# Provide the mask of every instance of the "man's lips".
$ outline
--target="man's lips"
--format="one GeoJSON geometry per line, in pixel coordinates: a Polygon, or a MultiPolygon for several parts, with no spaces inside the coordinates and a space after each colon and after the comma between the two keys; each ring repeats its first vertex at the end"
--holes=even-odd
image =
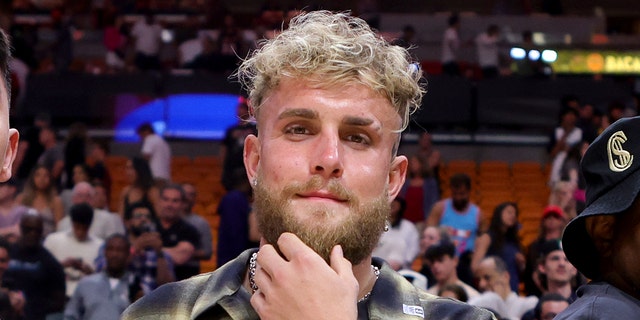
{"type": "Polygon", "coordinates": [[[327,192],[317,191],[312,192],[298,193],[297,195],[302,198],[314,199],[329,200],[340,202],[346,202],[347,200],[340,197],[331,193],[327,192]]]}

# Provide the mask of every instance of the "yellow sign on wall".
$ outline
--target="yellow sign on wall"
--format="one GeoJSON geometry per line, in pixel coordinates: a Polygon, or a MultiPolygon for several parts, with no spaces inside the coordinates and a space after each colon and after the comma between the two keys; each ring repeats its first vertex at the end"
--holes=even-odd
{"type": "Polygon", "coordinates": [[[551,65],[555,73],[574,74],[640,74],[640,51],[629,51],[625,52],[609,51],[577,50],[558,50],[558,56],[556,61],[551,65]]]}

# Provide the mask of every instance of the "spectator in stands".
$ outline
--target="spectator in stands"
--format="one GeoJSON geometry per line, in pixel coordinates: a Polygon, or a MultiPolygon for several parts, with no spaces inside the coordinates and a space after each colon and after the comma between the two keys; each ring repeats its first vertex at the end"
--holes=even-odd
{"type": "Polygon", "coordinates": [[[38,159],[37,165],[46,167],[49,171],[51,175],[53,185],[57,190],[61,190],[62,177],[64,169],[64,146],[57,141],[57,133],[52,127],[45,127],[40,130],[40,142],[44,147],[44,151],[38,159]]]}
{"type": "Polygon", "coordinates": [[[393,43],[391,44],[400,46],[406,49],[411,49],[415,44],[415,40],[414,40],[416,32],[414,27],[411,25],[405,25],[402,30],[402,35],[391,42],[393,43]]]}
{"type": "Polygon", "coordinates": [[[408,111],[419,104],[421,91],[417,81],[421,73],[408,69],[407,52],[399,47],[390,45],[374,33],[363,20],[341,13],[310,11],[291,20],[290,27],[243,62],[239,76],[249,88],[258,121],[259,135],[246,137],[244,157],[249,180],[254,188],[256,213],[264,240],[259,250],[248,250],[213,273],[164,286],[129,307],[122,316],[124,320],[161,314],[168,318],[201,314],[216,318],[227,318],[236,313],[249,318],[276,319],[332,318],[337,317],[356,318],[359,310],[377,310],[387,318],[422,316],[429,318],[492,319],[488,312],[444,299],[437,299],[415,288],[379,260],[371,257],[371,252],[383,230],[390,204],[402,185],[407,164],[406,157],[395,155],[401,129],[408,125],[408,111]],[[389,85],[378,86],[383,77],[389,85]],[[367,50],[350,50],[355,47],[367,47],[367,50]],[[270,276],[273,270],[279,277],[270,276]]]}
{"type": "Polygon", "coordinates": [[[61,316],[65,301],[65,275],[62,267],[56,259],[42,244],[44,221],[40,215],[30,213],[23,216],[20,223],[21,236],[17,244],[12,246],[9,253],[11,260],[8,268],[4,275],[3,283],[9,283],[12,290],[22,291],[26,301],[24,308],[24,319],[44,319],[48,316],[61,316]]]}
{"type": "Polygon", "coordinates": [[[96,142],[94,141],[89,148],[89,154],[87,160],[87,167],[89,172],[90,182],[95,185],[98,184],[102,185],[106,191],[106,203],[110,203],[111,175],[106,166],[105,162],[108,152],[108,148],[106,144],[102,142],[96,142]]]}
{"type": "Polygon", "coordinates": [[[0,314],[0,318],[4,320],[19,320],[24,311],[25,300],[24,295],[21,291],[16,291],[9,287],[11,284],[3,281],[5,272],[7,271],[10,261],[10,244],[0,237],[0,314]]]}
{"type": "Polygon", "coordinates": [[[428,169],[430,172],[430,176],[434,177],[438,183],[438,191],[440,192],[439,172],[441,165],[441,155],[440,151],[434,148],[432,136],[429,132],[425,131],[420,134],[418,142],[418,149],[416,152],[417,155],[425,160],[428,165],[428,169]]]}
{"type": "Polygon", "coordinates": [[[406,214],[403,218],[421,227],[427,219],[434,205],[440,198],[437,181],[434,177],[427,158],[415,154],[409,157],[409,165],[407,173],[407,177],[400,193],[400,196],[406,199],[406,214]]]}
{"type": "Polygon", "coordinates": [[[593,141],[598,135],[601,124],[594,123],[596,111],[595,107],[590,103],[584,103],[579,110],[579,118],[577,122],[577,126],[582,130],[583,134],[583,141],[593,141]]]}
{"type": "Polygon", "coordinates": [[[544,243],[541,249],[538,265],[539,275],[539,280],[543,294],[546,293],[556,293],[561,295],[571,302],[575,301],[577,297],[574,289],[579,279],[576,278],[577,274],[577,270],[566,257],[565,253],[561,247],[559,238],[544,243]]]}
{"type": "Polygon", "coordinates": [[[578,118],[578,112],[572,108],[566,108],[560,111],[559,124],[552,133],[548,147],[549,158],[551,159],[551,168],[549,180],[549,185],[552,186],[558,181],[560,181],[560,170],[569,149],[573,146],[581,142],[583,138],[582,130],[576,126],[578,118]]]}
{"type": "Polygon", "coordinates": [[[138,69],[143,71],[154,70],[160,70],[161,67],[159,55],[162,43],[161,37],[162,29],[161,25],[156,22],[153,14],[149,12],[144,15],[144,18],[138,20],[133,26],[130,33],[133,38],[133,40],[135,51],[135,65],[138,69]]]}
{"type": "Polygon", "coordinates": [[[187,40],[182,41],[178,47],[178,63],[181,68],[187,68],[191,62],[193,62],[195,58],[203,52],[203,42],[205,37],[209,36],[205,34],[201,34],[194,28],[190,28],[188,31],[189,35],[185,37],[187,40]]]}
{"type": "Polygon", "coordinates": [[[449,242],[440,242],[440,243],[430,247],[425,254],[430,263],[432,272],[436,281],[434,285],[429,288],[428,292],[435,295],[439,292],[440,288],[450,284],[454,284],[462,287],[467,295],[468,298],[470,299],[479,295],[478,291],[458,278],[457,270],[458,258],[456,255],[456,249],[454,244],[449,242]]]}
{"type": "Polygon", "coordinates": [[[453,14],[447,19],[448,27],[444,33],[442,43],[442,54],[441,59],[443,71],[444,74],[452,75],[456,76],[461,74],[460,68],[457,61],[457,54],[462,42],[459,37],[460,19],[457,14],[453,14]]]}
{"type": "MultiPolygon", "coordinates": [[[[129,295],[133,301],[140,297],[149,293],[161,285],[175,280],[173,265],[169,256],[162,251],[162,239],[160,235],[156,230],[156,218],[151,208],[140,201],[131,205],[127,214],[132,218],[128,221],[127,230],[127,236],[132,247],[130,260],[128,265],[128,269],[138,284],[139,291],[130,291],[129,295]]],[[[96,263],[96,269],[98,272],[103,271],[107,268],[104,247],[99,254],[96,263]]]]}
{"type": "Polygon", "coordinates": [[[234,258],[240,253],[253,246],[249,239],[249,215],[251,211],[252,195],[252,189],[246,177],[245,171],[240,168],[236,168],[236,174],[230,179],[236,183],[231,190],[224,195],[219,204],[217,210],[220,220],[218,232],[217,255],[217,265],[221,266],[234,258]]]}
{"type": "Polygon", "coordinates": [[[435,282],[435,279],[431,270],[429,261],[426,256],[426,251],[432,246],[437,244],[441,242],[451,242],[448,232],[445,228],[430,226],[426,226],[423,231],[420,242],[420,252],[419,254],[422,260],[422,266],[419,272],[427,278],[428,286],[432,286],[435,282]]]}
{"type": "MultiPolygon", "coordinates": [[[[87,182],[80,182],[73,188],[72,193],[71,202],[73,206],[84,204],[92,205],[93,211],[93,219],[88,231],[91,236],[103,240],[115,233],[124,234],[125,230],[122,218],[118,215],[109,212],[96,206],[96,198],[97,200],[95,188],[87,182]]],[[[68,215],[59,222],[57,227],[58,231],[70,231],[72,228],[72,222],[68,215]]]]}
{"type": "Polygon", "coordinates": [[[65,215],[66,217],[69,213],[70,208],[72,205],[72,188],[76,185],[81,182],[89,182],[90,179],[88,169],[85,164],[79,164],[74,167],[73,172],[70,178],[72,182],[71,188],[66,188],[59,193],[59,195],[62,201],[65,215]]]}
{"type": "Polygon", "coordinates": [[[94,182],[92,185],[95,191],[95,195],[93,201],[93,205],[96,209],[100,209],[108,212],[112,214],[117,214],[121,221],[123,219],[115,212],[111,212],[108,196],[108,191],[106,187],[102,183],[98,182],[94,182]]]}
{"type": "Polygon", "coordinates": [[[22,192],[17,197],[15,201],[33,209],[42,217],[44,225],[43,234],[45,236],[55,231],[56,225],[64,216],[64,211],[62,202],[55,189],[49,169],[43,166],[36,166],[29,177],[22,192]]]}
{"type": "Polygon", "coordinates": [[[568,181],[557,181],[552,187],[550,195],[548,204],[557,206],[561,208],[569,220],[577,215],[577,205],[575,195],[576,190],[574,185],[568,181]]]}
{"type": "Polygon", "coordinates": [[[469,299],[469,304],[485,308],[496,311],[502,318],[518,320],[529,310],[535,307],[539,299],[534,296],[524,297],[520,297],[517,292],[511,289],[510,273],[506,264],[500,257],[494,256],[487,256],[479,263],[475,274],[478,279],[478,287],[482,293],[479,296],[469,299]]]}
{"type": "Polygon", "coordinates": [[[257,134],[257,129],[255,123],[251,121],[251,117],[248,104],[246,98],[240,98],[237,106],[236,112],[239,122],[227,129],[221,145],[220,156],[222,160],[223,166],[222,178],[221,182],[227,191],[232,190],[237,181],[234,181],[234,176],[239,169],[244,170],[243,154],[244,142],[246,137],[251,134],[257,134]]]}
{"type": "Polygon", "coordinates": [[[447,228],[452,241],[456,246],[456,254],[459,259],[459,267],[458,274],[463,281],[470,283],[473,278],[471,268],[471,263],[472,253],[475,247],[475,241],[478,234],[485,231],[486,227],[481,225],[481,212],[479,207],[470,201],[471,191],[471,180],[469,176],[463,173],[457,173],[452,175],[450,179],[451,197],[437,202],[433,207],[427,221],[427,226],[441,226],[447,228]]]}
{"type": "Polygon", "coordinates": [[[18,188],[16,180],[12,178],[4,182],[0,182],[0,236],[10,242],[15,242],[20,234],[19,225],[22,216],[27,213],[29,207],[19,204],[16,200],[17,188],[18,188]]]}
{"type": "Polygon", "coordinates": [[[482,72],[482,77],[485,79],[494,78],[499,75],[499,53],[500,31],[497,25],[492,24],[488,26],[486,31],[478,35],[475,40],[478,62],[482,72]]]}
{"type": "Polygon", "coordinates": [[[107,267],[102,271],[88,276],[80,280],[71,298],[67,304],[64,313],[65,319],[119,319],[120,315],[135,298],[132,293],[139,291],[139,284],[131,279],[135,279],[127,270],[130,254],[130,244],[125,235],[117,234],[106,239],[104,253],[107,267]]]}
{"type": "Polygon", "coordinates": [[[455,299],[462,302],[466,302],[468,301],[468,297],[466,292],[463,287],[460,286],[455,284],[448,284],[439,290],[437,295],[441,297],[455,299]]]}
{"type": "Polygon", "coordinates": [[[542,287],[539,282],[538,272],[538,263],[542,248],[547,241],[561,238],[563,230],[567,222],[566,216],[561,208],[553,205],[549,205],[543,211],[540,223],[539,234],[537,238],[527,247],[526,265],[524,273],[525,276],[523,280],[525,288],[525,292],[530,295],[540,296],[542,293],[540,288],[542,287]]]}
{"type": "Polygon", "coordinates": [[[183,280],[199,273],[199,268],[187,264],[194,254],[196,248],[200,247],[200,237],[197,230],[182,218],[183,206],[185,199],[184,191],[180,185],[170,184],[162,188],[160,195],[160,204],[158,214],[157,230],[160,234],[164,253],[170,257],[174,265],[176,280],[183,280]]]}
{"type": "Polygon", "coordinates": [[[585,193],[586,183],[580,169],[580,162],[589,145],[589,141],[582,141],[570,148],[560,171],[560,177],[561,181],[568,181],[572,186],[573,191],[574,189],[573,197],[576,204],[576,213],[581,212],[584,207],[585,199],[585,193]]]}
{"type": "Polygon", "coordinates": [[[20,140],[14,165],[15,172],[14,173],[19,182],[24,182],[28,177],[32,169],[35,167],[40,156],[44,151],[44,147],[40,142],[40,132],[42,128],[50,126],[51,122],[51,118],[49,114],[43,113],[39,113],[34,118],[32,126],[23,131],[20,135],[20,140]]]}
{"type": "Polygon", "coordinates": [[[636,160],[640,150],[639,136],[640,117],[622,118],[607,128],[590,146],[583,159],[581,169],[586,179],[587,187],[587,205],[580,215],[569,223],[563,233],[562,246],[567,258],[576,266],[581,273],[592,281],[577,290],[578,299],[555,318],[560,320],[571,319],[636,319],[640,313],[639,271],[637,263],[639,256],[638,251],[640,211],[639,185],[640,163],[636,160]]]}
{"type": "Polygon", "coordinates": [[[561,295],[552,293],[548,293],[541,296],[534,310],[534,315],[533,319],[538,320],[552,320],[569,306],[570,302],[566,298],[561,295]]]}
{"type": "Polygon", "coordinates": [[[376,247],[373,252],[373,255],[381,258],[388,262],[394,270],[407,269],[411,269],[412,264],[419,252],[419,235],[415,225],[410,221],[404,218],[404,212],[407,206],[405,200],[397,196],[391,204],[390,216],[386,231],[380,238],[376,247]]]}
{"type": "Polygon", "coordinates": [[[122,24],[123,22],[122,17],[112,13],[105,15],[105,25],[103,29],[103,43],[106,50],[105,63],[109,72],[116,72],[124,69],[125,65],[125,58],[127,39],[126,35],[122,31],[122,24]]]}
{"type": "Polygon", "coordinates": [[[73,206],[70,211],[70,217],[72,226],[72,230],[59,231],[51,234],[46,237],[44,241],[44,246],[60,263],[63,266],[66,277],[66,293],[67,297],[71,297],[79,280],[84,277],[94,272],[94,262],[98,255],[99,250],[103,243],[102,239],[96,238],[89,234],[89,227],[91,226],[93,218],[93,208],[84,202],[73,206]]]}
{"type": "Polygon", "coordinates": [[[246,56],[247,49],[246,51],[242,30],[236,25],[234,16],[231,14],[226,14],[223,19],[223,24],[220,29],[218,37],[214,51],[217,53],[219,62],[220,70],[222,72],[228,72],[237,69],[238,56],[242,57],[246,56]]]}
{"type": "Polygon", "coordinates": [[[75,165],[84,165],[86,162],[86,156],[88,153],[88,146],[89,142],[86,125],[81,122],[76,122],[70,125],[66,141],[64,145],[64,169],[63,188],[67,189],[73,187],[74,183],[73,178],[75,165]]]}
{"type": "Polygon", "coordinates": [[[476,275],[481,262],[486,256],[495,256],[501,258],[502,262],[506,264],[506,268],[509,274],[510,286],[512,292],[519,292],[520,275],[525,267],[526,261],[518,235],[519,226],[518,217],[518,209],[516,203],[510,202],[505,202],[498,205],[494,210],[489,227],[488,232],[482,234],[476,239],[476,243],[471,264],[472,270],[476,275]]]}
{"type": "Polygon", "coordinates": [[[603,131],[609,126],[614,123],[618,120],[625,116],[626,106],[620,101],[611,101],[607,107],[607,112],[605,117],[603,117],[602,126],[599,130],[603,131]]]}
{"type": "Polygon", "coordinates": [[[150,123],[143,123],[136,129],[136,133],[140,136],[143,144],[141,150],[142,157],[148,161],[153,177],[158,185],[171,181],[171,149],[169,145],[162,137],[155,133],[155,131],[150,123]]]}
{"type": "Polygon", "coordinates": [[[156,212],[157,212],[159,203],[159,193],[158,189],[154,184],[154,182],[148,162],[142,158],[138,157],[133,157],[127,161],[125,168],[125,175],[129,184],[130,185],[124,187],[120,196],[121,199],[119,212],[122,216],[124,221],[128,221],[131,217],[127,216],[126,213],[129,212],[128,208],[132,203],[139,202],[143,203],[156,212]]]}
{"type": "Polygon", "coordinates": [[[51,16],[54,28],[56,32],[56,38],[52,49],[55,71],[61,73],[67,72],[73,61],[74,55],[74,43],[75,23],[72,15],[71,8],[66,7],[62,7],[51,10],[51,16]]]}
{"type": "Polygon", "coordinates": [[[540,59],[531,59],[529,56],[529,52],[532,50],[539,50],[533,41],[533,34],[530,30],[526,30],[522,32],[522,41],[521,45],[525,53],[524,57],[515,61],[515,74],[524,77],[539,77],[544,75],[544,65],[540,59]]]}
{"type": "Polygon", "coordinates": [[[195,186],[189,182],[182,185],[185,194],[184,209],[183,213],[184,213],[183,219],[197,229],[200,239],[200,246],[196,248],[192,257],[188,264],[194,268],[200,269],[200,261],[205,261],[211,259],[213,252],[213,239],[211,230],[211,226],[207,220],[203,218],[197,213],[193,211],[197,195],[195,186]]]}

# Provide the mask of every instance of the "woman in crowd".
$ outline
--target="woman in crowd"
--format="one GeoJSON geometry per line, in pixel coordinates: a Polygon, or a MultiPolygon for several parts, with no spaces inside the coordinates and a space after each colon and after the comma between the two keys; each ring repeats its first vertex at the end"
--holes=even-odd
{"type": "Polygon", "coordinates": [[[44,221],[44,226],[43,235],[44,237],[54,231],[57,223],[64,217],[64,211],[62,201],[57,192],[52,182],[52,177],[49,169],[43,166],[36,166],[29,176],[22,193],[18,195],[16,201],[37,211],[42,217],[44,221]]]}
{"type": "Polygon", "coordinates": [[[519,224],[518,221],[518,209],[515,203],[511,202],[505,202],[498,205],[494,210],[488,231],[477,238],[471,265],[472,271],[475,272],[483,258],[490,255],[498,256],[504,260],[507,265],[510,276],[510,286],[512,291],[518,292],[520,273],[524,270],[526,261],[518,235],[519,224]]]}
{"type": "Polygon", "coordinates": [[[409,159],[408,177],[401,191],[400,196],[406,199],[407,207],[403,218],[418,225],[419,226],[424,223],[434,203],[439,200],[439,194],[437,182],[432,173],[426,159],[417,155],[412,155],[409,159]]]}
{"type": "Polygon", "coordinates": [[[119,213],[125,222],[129,220],[132,217],[127,217],[126,212],[129,212],[129,207],[132,203],[139,202],[144,204],[158,212],[159,195],[159,191],[154,185],[154,181],[147,161],[139,157],[134,157],[127,161],[125,168],[125,174],[130,184],[128,186],[124,187],[121,193],[121,197],[119,213]]]}

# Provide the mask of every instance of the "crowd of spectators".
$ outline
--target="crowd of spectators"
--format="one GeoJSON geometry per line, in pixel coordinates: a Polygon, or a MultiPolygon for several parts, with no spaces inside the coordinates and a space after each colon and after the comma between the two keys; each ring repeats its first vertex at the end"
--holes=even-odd
{"type": "MultiPolygon", "coordinates": [[[[168,144],[146,123],[139,127],[138,133],[144,142],[140,154],[129,159],[123,172],[108,172],[104,164],[106,153],[104,146],[88,137],[83,124],[74,125],[65,141],[60,140],[49,116],[39,115],[33,125],[23,136],[15,168],[15,178],[0,185],[0,235],[8,244],[0,243],[0,276],[4,290],[0,295],[13,306],[13,313],[6,318],[24,316],[32,320],[55,314],[75,318],[101,313],[116,316],[131,302],[162,284],[187,278],[200,272],[200,262],[210,260],[213,254],[211,227],[193,211],[196,186],[174,184],[167,169],[171,154],[168,144]],[[129,184],[118,195],[110,194],[111,174],[126,175],[129,184]],[[118,206],[111,212],[109,197],[119,197],[118,206]],[[5,260],[13,261],[6,267],[2,267],[5,260]]],[[[391,221],[375,252],[401,272],[413,269],[412,280],[431,292],[488,308],[504,319],[543,319],[546,301],[574,302],[575,288],[585,280],[567,260],[559,244],[560,233],[565,223],[580,212],[584,197],[584,184],[576,167],[585,145],[610,123],[635,111],[614,101],[603,116],[595,113],[592,105],[566,98],[549,146],[551,162],[550,186],[553,190],[548,205],[541,215],[540,237],[531,244],[521,243],[518,234],[518,205],[507,199],[495,208],[488,220],[481,219],[484,213],[471,200],[472,182],[463,172],[452,175],[445,193],[438,173],[443,161],[427,133],[421,135],[417,152],[411,154],[407,180],[400,197],[393,204],[391,221]]],[[[239,161],[245,136],[257,133],[250,121],[246,101],[238,105],[239,123],[228,130],[223,141],[221,182],[226,191],[217,213],[221,217],[217,253],[219,265],[256,242],[251,236],[251,189],[239,161]]],[[[122,1],[122,7],[93,6],[97,24],[105,29],[106,65],[113,70],[159,70],[165,66],[158,47],[163,45],[163,28],[147,16],[127,26],[116,13],[142,10],[134,6],[144,2],[122,1]]],[[[217,33],[198,32],[194,26],[179,50],[180,66],[226,72],[232,70],[239,56],[256,44],[255,40],[277,30],[294,12],[278,10],[267,6],[258,20],[262,21],[254,38],[242,34],[232,15],[223,15],[217,33]]],[[[67,40],[77,36],[66,11],[54,20],[67,40]]],[[[17,52],[30,38],[13,27],[17,55],[27,66],[34,60],[17,52]]],[[[71,64],[67,56],[54,59],[55,71],[67,71],[71,64]]],[[[486,47],[497,30],[490,27],[477,43],[486,47]]],[[[487,72],[495,76],[494,65],[487,64],[487,72]]],[[[452,35],[458,21],[451,19],[452,35]]],[[[411,42],[410,30],[408,35],[401,43],[411,42]]],[[[449,65],[452,74],[456,74],[455,65],[449,65]]]]}

